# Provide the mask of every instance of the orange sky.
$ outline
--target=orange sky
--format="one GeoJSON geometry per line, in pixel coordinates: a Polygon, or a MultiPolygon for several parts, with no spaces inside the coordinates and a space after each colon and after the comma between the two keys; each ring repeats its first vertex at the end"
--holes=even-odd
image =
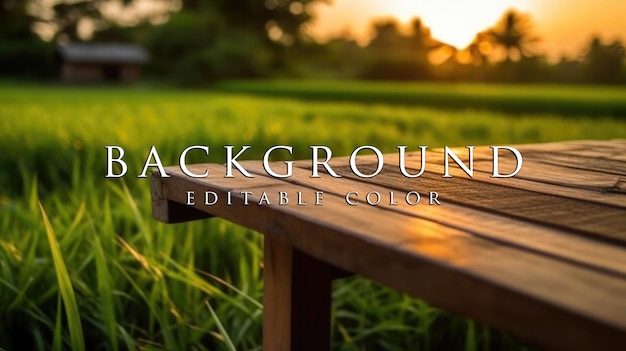
{"type": "Polygon", "coordinates": [[[375,18],[396,17],[406,24],[411,17],[420,16],[426,25],[430,27],[434,37],[457,47],[466,45],[476,33],[492,25],[507,8],[514,8],[531,15],[536,33],[541,39],[537,50],[547,53],[550,58],[555,59],[563,53],[573,56],[579,53],[588,43],[592,34],[598,34],[606,40],[619,38],[626,43],[626,0],[620,0],[390,0],[333,0],[331,5],[319,4],[314,9],[317,19],[310,29],[310,33],[315,37],[322,39],[347,30],[362,43],[366,43],[371,36],[369,23],[375,18]]]}

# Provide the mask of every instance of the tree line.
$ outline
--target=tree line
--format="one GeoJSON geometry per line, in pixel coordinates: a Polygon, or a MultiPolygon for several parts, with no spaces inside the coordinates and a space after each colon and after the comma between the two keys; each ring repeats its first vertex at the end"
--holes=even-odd
{"type": "Polygon", "coordinates": [[[625,50],[621,41],[606,42],[598,37],[591,37],[588,44],[577,57],[564,57],[554,64],[535,48],[540,39],[534,32],[530,16],[510,9],[490,28],[476,35],[472,43],[462,51],[433,38],[426,24],[416,17],[412,22],[407,34],[394,19],[372,22],[373,39],[363,47],[346,35],[341,35],[322,44],[308,36],[306,29],[314,17],[310,4],[326,0],[179,0],[153,0],[155,10],[136,14],[130,21],[117,19],[105,10],[115,1],[118,5],[118,13],[131,10],[137,0],[61,0],[54,2],[42,0],[0,0],[0,75],[36,78],[53,78],[56,71],[55,48],[58,43],[87,41],[96,42],[128,42],[141,44],[153,57],[146,71],[149,77],[184,85],[199,85],[232,78],[315,77],[379,80],[421,80],[444,81],[589,83],[612,84],[626,83],[625,50]]]}
{"type": "MultiPolygon", "coordinates": [[[[372,23],[374,38],[365,46],[361,47],[354,41],[345,37],[338,37],[325,44],[312,44],[311,49],[316,48],[318,55],[312,62],[298,61],[310,65],[317,75],[327,69],[329,76],[346,76],[352,78],[383,80],[425,80],[448,81],[585,83],[610,84],[626,83],[625,48],[619,40],[607,42],[598,37],[590,37],[588,44],[576,57],[562,57],[556,62],[550,62],[544,54],[536,50],[541,38],[534,33],[531,16],[510,9],[490,28],[477,34],[471,44],[461,50],[434,39],[427,27],[418,17],[412,20],[409,34],[402,33],[399,25],[393,18],[372,23]]],[[[301,58],[313,57],[313,52],[309,52],[301,58]]]]}

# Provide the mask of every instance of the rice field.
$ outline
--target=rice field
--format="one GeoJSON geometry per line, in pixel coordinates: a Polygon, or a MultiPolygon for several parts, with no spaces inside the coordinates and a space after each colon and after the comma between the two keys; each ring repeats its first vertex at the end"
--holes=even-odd
{"type": "MultiPolygon", "coordinates": [[[[152,145],[156,146],[164,164],[176,164],[180,152],[189,145],[209,145],[210,156],[191,155],[190,162],[224,162],[224,145],[252,145],[245,157],[259,159],[268,147],[279,144],[293,145],[294,158],[310,158],[309,145],[328,145],[337,156],[346,155],[359,145],[371,144],[386,152],[393,152],[396,145],[430,145],[508,144],[576,139],[626,138],[626,121],[605,109],[606,99],[622,110],[623,100],[605,96],[601,87],[595,95],[585,90],[542,102],[567,105],[571,96],[595,96],[583,114],[572,115],[557,109],[531,107],[513,112],[481,105],[471,108],[437,108],[421,103],[404,104],[392,99],[366,100],[325,97],[321,99],[292,99],[288,96],[262,97],[247,95],[233,83],[228,90],[185,91],[143,87],[136,88],[0,85],[0,350],[83,350],[261,350],[262,295],[262,236],[219,219],[167,226],[151,219],[149,180],[136,178],[152,145]],[[129,172],[123,179],[105,179],[106,145],[119,145],[125,149],[129,172]]],[[[336,282],[333,291],[332,350],[525,350],[529,346],[462,316],[456,316],[356,276],[336,282]]],[[[543,94],[530,88],[516,88],[521,97],[526,89],[539,100],[543,94]]],[[[392,85],[383,85],[386,96],[394,95],[392,85]]],[[[426,88],[397,86],[397,92],[426,88]]]]}
{"type": "Polygon", "coordinates": [[[334,81],[228,81],[218,84],[217,89],[227,92],[244,92],[276,97],[289,97],[315,101],[344,101],[368,103],[390,103],[411,106],[425,106],[449,109],[484,109],[517,115],[532,114],[553,114],[591,117],[600,115],[626,118],[626,88],[622,86],[602,86],[530,84],[487,84],[465,83],[450,84],[442,83],[402,83],[334,81]]]}

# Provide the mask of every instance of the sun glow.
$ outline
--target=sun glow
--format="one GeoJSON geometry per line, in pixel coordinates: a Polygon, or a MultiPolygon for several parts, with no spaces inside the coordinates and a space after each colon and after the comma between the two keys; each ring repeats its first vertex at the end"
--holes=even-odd
{"type": "Polygon", "coordinates": [[[524,12],[532,12],[534,16],[544,7],[539,0],[334,0],[331,5],[319,5],[313,6],[315,13],[319,15],[318,19],[310,29],[310,33],[319,38],[329,37],[342,33],[349,33],[362,44],[366,44],[371,38],[371,20],[391,17],[396,18],[406,26],[410,20],[416,17],[421,18],[424,25],[430,28],[434,38],[460,49],[464,48],[471,43],[476,34],[496,24],[505,11],[511,8],[524,12]]]}
{"type": "Polygon", "coordinates": [[[522,11],[528,10],[530,1],[502,0],[476,0],[472,1],[464,0],[397,0],[385,2],[383,10],[398,18],[401,22],[406,22],[415,17],[420,17],[425,25],[429,27],[434,38],[460,49],[467,47],[472,41],[476,34],[494,25],[506,10],[513,7],[522,11]]]}

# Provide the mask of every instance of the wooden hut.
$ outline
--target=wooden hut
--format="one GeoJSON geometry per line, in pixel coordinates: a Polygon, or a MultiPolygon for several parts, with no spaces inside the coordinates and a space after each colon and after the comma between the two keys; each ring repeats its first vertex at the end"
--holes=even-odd
{"type": "Polygon", "coordinates": [[[141,66],[149,61],[149,57],[145,50],[139,46],[130,44],[78,43],[64,45],[59,47],[57,52],[60,63],[60,76],[62,81],[74,83],[87,83],[112,82],[131,83],[139,79],[141,71],[141,66]]]}

